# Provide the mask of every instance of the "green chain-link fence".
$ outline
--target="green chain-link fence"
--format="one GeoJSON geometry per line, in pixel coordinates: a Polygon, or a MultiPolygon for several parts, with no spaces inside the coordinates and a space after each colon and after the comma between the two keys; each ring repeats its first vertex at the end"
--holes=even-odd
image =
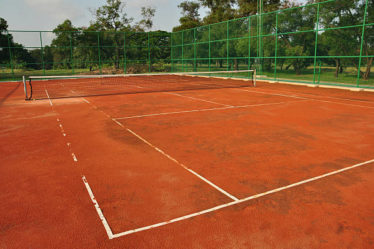
{"type": "Polygon", "coordinates": [[[313,4],[256,15],[176,32],[171,34],[172,71],[198,71],[235,70],[256,68],[260,78],[265,80],[301,82],[317,84],[342,84],[360,87],[374,87],[373,63],[374,53],[374,2],[366,0],[358,1],[331,0],[313,4]]]}
{"type": "Polygon", "coordinates": [[[374,2],[370,0],[329,0],[322,2],[236,19],[172,33],[159,31],[146,33],[124,32],[101,32],[89,31],[67,32],[36,32],[10,31],[11,35],[21,32],[25,35],[38,36],[39,43],[28,47],[14,46],[6,45],[2,45],[0,53],[7,54],[8,60],[1,65],[0,76],[2,80],[19,79],[22,74],[33,75],[53,75],[60,74],[173,72],[239,70],[256,68],[260,79],[275,81],[288,81],[315,84],[346,85],[358,87],[374,88],[373,62],[374,58],[374,2]],[[32,57],[20,60],[22,48],[28,50],[32,57]],[[55,41],[46,47],[42,42],[49,39],[55,41]]]}
{"type": "Polygon", "coordinates": [[[5,64],[0,64],[1,69],[0,74],[1,80],[20,80],[23,74],[30,75],[59,75],[82,74],[108,74],[131,73],[161,72],[170,71],[170,33],[161,31],[145,33],[146,32],[109,32],[87,31],[9,31],[6,35],[8,38],[8,43],[6,47],[1,47],[3,52],[7,52],[7,59],[5,64]],[[31,45],[23,46],[11,42],[14,36],[19,37],[20,35],[31,45]],[[45,45],[47,41],[50,45],[45,45]]]}

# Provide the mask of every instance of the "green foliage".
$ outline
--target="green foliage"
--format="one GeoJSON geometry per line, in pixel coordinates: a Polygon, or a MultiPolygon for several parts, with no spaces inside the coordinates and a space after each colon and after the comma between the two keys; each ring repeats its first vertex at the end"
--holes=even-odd
{"type": "Polygon", "coordinates": [[[129,26],[133,19],[127,17],[127,13],[124,11],[125,5],[121,0],[106,0],[106,4],[98,8],[94,13],[96,18],[95,22],[101,28],[98,30],[106,30],[115,31],[122,30],[129,26]]]}
{"type": "Polygon", "coordinates": [[[181,10],[182,17],[179,19],[180,25],[173,28],[173,32],[193,28],[201,25],[201,21],[200,16],[198,12],[200,5],[198,2],[189,1],[185,1],[181,3],[178,6],[181,10]]]}

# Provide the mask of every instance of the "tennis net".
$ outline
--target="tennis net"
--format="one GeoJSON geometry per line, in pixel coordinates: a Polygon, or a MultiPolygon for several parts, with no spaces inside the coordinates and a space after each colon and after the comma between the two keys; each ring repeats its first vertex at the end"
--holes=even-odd
{"type": "Polygon", "coordinates": [[[256,70],[238,70],[236,71],[192,72],[180,73],[139,74],[111,75],[83,75],[61,76],[34,76],[24,77],[24,84],[26,100],[36,99],[97,96],[118,94],[135,93],[175,91],[217,88],[231,88],[252,86],[256,85],[256,70]]]}

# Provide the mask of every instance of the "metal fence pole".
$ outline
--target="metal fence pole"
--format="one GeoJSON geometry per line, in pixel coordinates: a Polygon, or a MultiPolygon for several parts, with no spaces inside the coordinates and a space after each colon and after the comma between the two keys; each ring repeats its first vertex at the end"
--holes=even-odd
{"type": "Polygon", "coordinates": [[[367,14],[368,0],[366,0],[364,13],[364,17],[362,27],[361,43],[360,52],[358,68],[357,80],[356,85],[358,87],[360,86],[360,82],[361,66],[362,60],[363,46],[365,35],[365,30],[366,20],[367,14]]]}
{"type": "Polygon", "coordinates": [[[74,33],[70,32],[70,58],[72,69],[72,74],[74,74],[74,62],[73,55],[72,40],[72,34],[74,33]]]}
{"type": "MultiPolygon", "coordinates": [[[[314,61],[314,65],[313,80],[313,84],[315,84],[316,74],[316,68],[317,56],[318,40],[319,24],[319,18],[320,4],[318,4],[317,7],[317,17],[315,27],[316,31],[315,32],[315,44],[314,61]]],[[[319,85],[319,80],[318,83],[319,85]]]]}
{"type": "Polygon", "coordinates": [[[227,71],[229,71],[230,70],[229,65],[229,21],[225,22],[227,23],[226,28],[226,55],[227,71]]]}
{"type": "Polygon", "coordinates": [[[208,61],[209,65],[209,73],[211,70],[211,26],[209,23],[208,28],[208,37],[209,35],[208,39],[209,53],[209,63],[208,61]]]}
{"type": "Polygon", "coordinates": [[[184,31],[182,31],[182,72],[184,72],[184,31]]]}
{"type": "Polygon", "coordinates": [[[174,66],[173,51],[173,33],[170,33],[170,72],[174,72],[174,66]]]}
{"type": "Polygon", "coordinates": [[[15,77],[14,72],[13,57],[12,59],[13,55],[12,57],[11,47],[10,36],[9,32],[7,32],[8,44],[9,53],[10,61],[11,70],[12,76],[13,81],[15,77]]]}
{"type": "Polygon", "coordinates": [[[124,53],[123,51],[124,60],[123,58],[124,62],[123,60],[124,66],[124,74],[128,73],[127,72],[127,62],[126,51],[127,53],[126,48],[126,32],[124,32],[124,53]]]}
{"type": "Polygon", "coordinates": [[[150,34],[148,31],[147,35],[148,39],[148,46],[147,44],[148,48],[148,62],[149,70],[147,71],[151,72],[151,61],[150,46],[150,34]]]}
{"type": "Polygon", "coordinates": [[[102,74],[102,70],[101,59],[100,44],[100,32],[97,32],[97,41],[98,45],[97,43],[98,48],[98,52],[99,66],[99,70],[100,74],[102,74]]]}
{"type": "MultiPolygon", "coordinates": [[[[250,70],[250,67],[251,63],[250,65],[251,55],[251,17],[248,17],[248,70],[250,70]]],[[[248,76],[250,77],[250,72],[247,74],[249,74],[248,76]]]]}
{"type": "Polygon", "coordinates": [[[44,53],[43,47],[42,36],[42,32],[39,32],[40,36],[40,42],[41,48],[40,46],[41,50],[42,63],[43,71],[43,75],[45,75],[45,68],[44,53]]]}
{"type": "Polygon", "coordinates": [[[278,11],[276,14],[276,26],[275,43],[275,58],[274,65],[275,63],[274,70],[274,80],[278,79],[277,78],[277,57],[278,41],[278,11]]]}
{"type": "Polygon", "coordinates": [[[193,41],[194,47],[194,62],[193,71],[196,72],[197,70],[197,57],[196,44],[197,46],[196,41],[197,43],[196,38],[196,32],[197,28],[195,28],[193,29],[194,33],[194,43],[193,41]]]}

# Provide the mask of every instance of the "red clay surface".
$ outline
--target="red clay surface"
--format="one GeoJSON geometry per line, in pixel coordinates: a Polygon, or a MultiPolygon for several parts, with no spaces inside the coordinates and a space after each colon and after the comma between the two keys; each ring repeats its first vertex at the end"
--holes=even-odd
{"type": "Polygon", "coordinates": [[[374,93],[260,83],[257,88],[220,89],[183,91],[172,93],[149,93],[81,98],[24,101],[22,84],[16,83],[0,83],[0,202],[0,248],[254,248],[374,248],[374,162],[368,164],[238,204],[170,224],[110,239],[82,180],[85,176],[112,232],[116,234],[169,220],[232,202],[229,196],[213,187],[181,166],[187,167],[236,198],[241,199],[374,159],[374,93]]]}

